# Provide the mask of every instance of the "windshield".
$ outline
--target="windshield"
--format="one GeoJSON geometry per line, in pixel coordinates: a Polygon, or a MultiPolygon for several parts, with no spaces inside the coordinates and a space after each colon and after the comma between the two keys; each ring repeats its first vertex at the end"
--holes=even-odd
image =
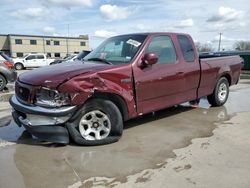
{"type": "Polygon", "coordinates": [[[89,51],[84,51],[80,52],[77,56],[76,59],[81,60],[91,52],[89,51]]]}
{"type": "Polygon", "coordinates": [[[65,58],[65,60],[69,60],[73,59],[76,55],[76,54],[72,55],[71,55],[65,58]]]}
{"type": "Polygon", "coordinates": [[[133,58],[140,48],[142,44],[147,36],[148,35],[125,35],[123,36],[119,36],[110,38],[105,41],[98,47],[84,58],[84,60],[98,59],[102,59],[109,62],[113,64],[130,63],[133,58]]]}
{"type": "Polygon", "coordinates": [[[25,55],[21,58],[25,58],[30,55],[28,54],[25,55]]]}
{"type": "Polygon", "coordinates": [[[12,62],[12,59],[10,57],[3,53],[1,53],[1,54],[5,60],[12,62]]]}

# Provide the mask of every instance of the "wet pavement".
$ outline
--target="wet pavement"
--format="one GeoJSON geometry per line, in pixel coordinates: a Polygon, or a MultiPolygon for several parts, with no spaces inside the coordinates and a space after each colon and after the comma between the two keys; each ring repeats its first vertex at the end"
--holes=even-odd
{"type": "MultiPolygon", "coordinates": [[[[147,169],[156,170],[162,169],[168,163],[167,159],[176,157],[175,149],[184,148],[190,145],[192,140],[196,138],[205,138],[213,135],[213,132],[217,126],[223,124],[233,118],[237,117],[237,113],[244,112],[250,112],[249,98],[250,94],[250,80],[242,80],[240,84],[231,88],[231,92],[228,101],[224,106],[217,108],[210,108],[206,99],[202,99],[198,108],[192,108],[188,103],[157,112],[154,115],[150,114],[134,120],[125,123],[125,129],[122,137],[119,142],[109,145],[93,147],[87,147],[77,146],[73,144],[62,147],[49,143],[41,143],[32,138],[23,128],[18,128],[13,121],[9,122],[11,119],[10,115],[11,109],[7,102],[0,102],[0,187],[74,187],[99,187],[107,186],[112,187],[119,184],[128,183],[129,177],[142,172],[147,169]]],[[[134,185],[142,183],[147,180],[146,175],[138,178],[134,181],[134,185]]],[[[192,168],[188,165],[182,168],[186,169],[192,168]]]]}

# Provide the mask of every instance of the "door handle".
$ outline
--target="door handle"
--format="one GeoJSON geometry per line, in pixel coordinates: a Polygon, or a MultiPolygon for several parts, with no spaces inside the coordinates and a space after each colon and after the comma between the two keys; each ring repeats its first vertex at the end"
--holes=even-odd
{"type": "Polygon", "coordinates": [[[176,75],[184,75],[184,72],[180,72],[182,71],[178,72],[177,71],[176,75]]]}

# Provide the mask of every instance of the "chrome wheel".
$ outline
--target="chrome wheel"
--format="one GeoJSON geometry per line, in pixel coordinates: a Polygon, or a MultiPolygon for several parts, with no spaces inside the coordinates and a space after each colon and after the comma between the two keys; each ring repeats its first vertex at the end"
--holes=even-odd
{"type": "Polygon", "coordinates": [[[221,83],[218,90],[218,97],[221,102],[222,102],[226,99],[228,91],[227,85],[225,83],[221,83]]]}
{"type": "Polygon", "coordinates": [[[15,65],[15,69],[18,70],[19,70],[23,69],[23,65],[20,63],[16,63],[15,65]]]}
{"type": "Polygon", "coordinates": [[[0,91],[2,91],[5,87],[7,83],[6,79],[0,74],[0,91]]]}
{"type": "Polygon", "coordinates": [[[4,80],[0,78],[0,88],[2,88],[4,84],[4,80]]]}
{"type": "Polygon", "coordinates": [[[87,113],[80,119],[79,126],[79,130],[82,137],[87,140],[100,140],[105,138],[108,137],[109,134],[111,129],[111,124],[110,120],[106,114],[98,110],[94,110],[87,113]]]}

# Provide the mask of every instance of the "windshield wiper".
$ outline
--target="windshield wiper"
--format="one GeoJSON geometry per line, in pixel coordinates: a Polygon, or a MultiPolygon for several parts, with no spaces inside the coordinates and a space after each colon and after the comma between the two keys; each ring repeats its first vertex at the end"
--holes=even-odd
{"type": "Polygon", "coordinates": [[[96,61],[101,62],[112,65],[113,64],[105,59],[99,58],[90,58],[86,60],[91,61],[96,61]]]}

